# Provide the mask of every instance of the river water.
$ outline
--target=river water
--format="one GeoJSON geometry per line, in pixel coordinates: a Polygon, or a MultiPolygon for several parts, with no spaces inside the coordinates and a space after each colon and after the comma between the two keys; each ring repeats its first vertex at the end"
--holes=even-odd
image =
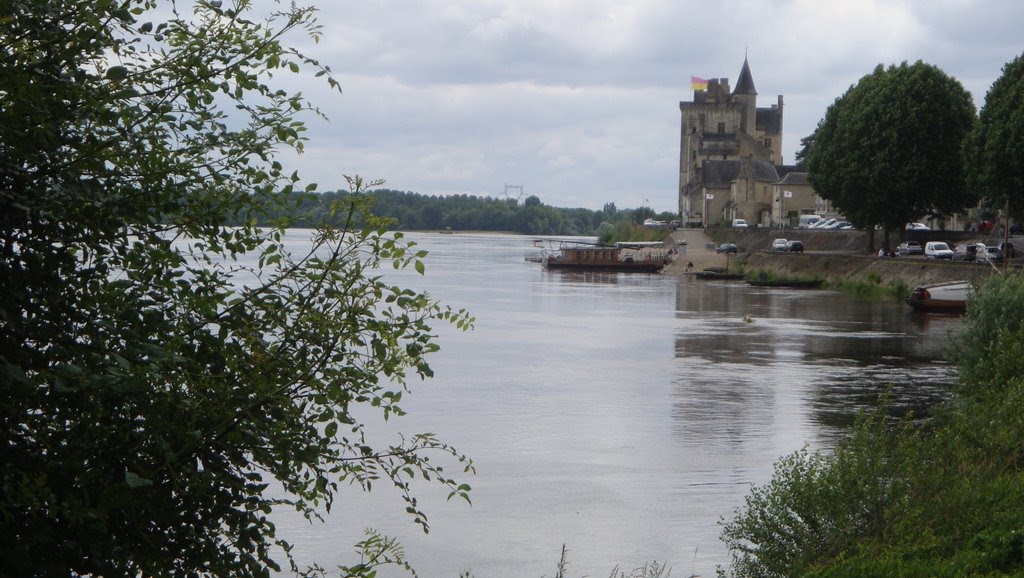
{"type": "MultiPolygon", "coordinates": [[[[329,566],[358,561],[351,547],[368,527],[399,538],[420,577],[454,577],[467,570],[478,578],[537,578],[554,575],[563,543],[568,550],[569,576],[607,577],[617,564],[626,571],[651,561],[668,562],[674,576],[714,576],[716,567],[728,564],[728,553],[718,540],[720,519],[730,516],[753,485],[768,481],[775,459],[804,447],[828,450],[857,413],[891,387],[898,409],[921,411],[948,395],[956,372],[942,360],[944,338],[962,322],[956,317],[912,314],[903,303],[870,301],[836,291],[753,288],[739,281],[710,282],[670,275],[576,273],[545,270],[524,257],[536,251],[530,238],[516,236],[420,233],[407,236],[429,252],[423,277],[412,271],[386,273],[404,286],[425,290],[448,305],[467,308],[476,318],[476,330],[466,333],[438,325],[440,351],[431,360],[435,378],[412,384],[413,393],[402,400],[409,415],[392,422],[401,432],[432,432],[475,459],[477,474],[464,480],[473,485],[472,504],[445,501],[446,494],[426,483],[419,486],[420,505],[430,516],[431,533],[425,535],[410,521],[398,496],[383,486],[366,495],[351,487],[342,491],[325,523],[313,525],[286,515],[279,516],[279,533],[295,543],[297,558],[329,566]]],[[[301,247],[308,231],[291,231],[293,246],[301,247]]],[[[404,576],[397,569],[379,575],[404,576]]]]}

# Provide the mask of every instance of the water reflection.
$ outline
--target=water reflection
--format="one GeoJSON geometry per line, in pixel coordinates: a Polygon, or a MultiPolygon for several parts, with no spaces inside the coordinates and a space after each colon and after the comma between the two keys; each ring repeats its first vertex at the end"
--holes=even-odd
{"type": "Polygon", "coordinates": [[[676,314],[681,324],[675,338],[675,353],[685,369],[676,406],[679,432],[685,436],[714,422],[724,437],[750,435],[772,421],[782,419],[796,425],[802,432],[827,444],[863,409],[876,405],[880,395],[890,391],[895,413],[924,415],[932,405],[947,398],[956,373],[941,359],[947,334],[959,326],[960,317],[912,314],[903,304],[891,301],[868,300],[836,291],[754,288],[740,282],[704,282],[687,278],[680,281],[676,296],[676,314]]]}

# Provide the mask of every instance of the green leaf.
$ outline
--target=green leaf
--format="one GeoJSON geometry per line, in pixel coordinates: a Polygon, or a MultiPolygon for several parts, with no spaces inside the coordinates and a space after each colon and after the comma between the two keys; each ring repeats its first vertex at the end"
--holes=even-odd
{"type": "Polygon", "coordinates": [[[152,480],[146,479],[131,471],[126,471],[125,476],[125,481],[129,487],[133,489],[143,487],[152,486],[153,484],[152,480]]]}
{"type": "Polygon", "coordinates": [[[128,69],[124,66],[117,65],[107,69],[105,77],[109,80],[116,81],[120,81],[125,79],[128,75],[128,69]]]}

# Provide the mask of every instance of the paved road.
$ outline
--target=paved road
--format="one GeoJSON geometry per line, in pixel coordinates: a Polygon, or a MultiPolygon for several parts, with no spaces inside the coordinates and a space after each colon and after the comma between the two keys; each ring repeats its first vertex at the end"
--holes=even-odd
{"type": "Polygon", "coordinates": [[[684,229],[680,228],[673,232],[672,236],[677,242],[685,240],[686,244],[680,247],[680,254],[674,263],[670,266],[666,272],[680,274],[687,274],[687,264],[692,263],[692,272],[700,271],[710,267],[726,267],[731,257],[715,253],[714,249],[717,245],[706,235],[703,229],[684,229]]]}

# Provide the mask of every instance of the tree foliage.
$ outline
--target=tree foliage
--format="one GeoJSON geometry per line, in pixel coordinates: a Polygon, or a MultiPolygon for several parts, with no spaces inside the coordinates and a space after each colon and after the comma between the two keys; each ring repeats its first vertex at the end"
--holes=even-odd
{"type": "Polygon", "coordinates": [[[432,375],[426,357],[437,349],[430,323],[440,321],[468,328],[473,319],[422,294],[388,284],[377,270],[382,265],[423,269],[423,254],[364,211],[366,183],[355,177],[347,204],[334,206],[339,224],[317,229],[308,254],[293,256],[284,250],[284,230],[259,230],[253,223],[303,185],[274,158],[281,147],[303,148],[304,117],[317,114],[311,103],[281,87],[287,75],[310,72],[337,89],[329,69],[287,46],[287,38],[319,39],[314,10],[292,4],[257,13],[249,3],[197,2],[191,15],[150,0],[79,2],[6,0],[0,24],[0,255],[0,575],[267,575],[290,557],[287,539],[278,535],[269,515],[276,508],[294,508],[311,519],[321,515],[343,483],[369,490],[377,482],[397,486],[413,519],[426,527],[427,519],[412,493],[412,480],[427,477],[468,500],[469,485],[456,481],[444,466],[472,469],[471,461],[429,434],[392,439],[369,436],[364,419],[400,416],[409,380],[432,375]]]}
{"type": "Polygon", "coordinates": [[[934,66],[919,62],[884,68],[880,65],[870,74],[862,78],[830,106],[814,133],[806,141],[807,163],[810,181],[821,196],[832,201],[857,227],[896,230],[926,214],[951,214],[974,204],[977,200],[966,191],[962,160],[962,145],[974,122],[975,112],[970,95],[959,82],[934,66]]]}
{"type": "MultiPolygon", "coordinates": [[[[604,222],[610,226],[640,222],[644,216],[652,216],[669,222],[677,216],[673,213],[664,212],[657,216],[650,208],[616,210],[614,203],[606,203],[603,210],[595,211],[584,208],[559,208],[543,204],[538,197],[531,195],[521,203],[515,199],[502,199],[463,194],[441,195],[430,195],[386,189],[366,191],[366,196],[372,200],[374,214],[391,219],[393,229],[408,231],[419,230],[491,231],[510,232],[532,235],[595,235],[604,222]]],[[[312,195],[294,194],[292,203],[281,205],[277,212],[267,216],[267,220],[279,219],[298,227],[306,227],[323,222],[336,223],[339,216],[331,214],[331,206],[351,196],[349,192],[335,191],[312,195]]]]}
{"type": "Polygon", "coordinates": [[[989,89],[977,123],[969,137],[966,148],[966,169],[971,187],[977,192],[990,207],[1003,208],[1008,201],[1013,214],[1019,216],[1024,214],[1024,56],[1019,56],[1004,66],[1002,74],[989,89]]]}

